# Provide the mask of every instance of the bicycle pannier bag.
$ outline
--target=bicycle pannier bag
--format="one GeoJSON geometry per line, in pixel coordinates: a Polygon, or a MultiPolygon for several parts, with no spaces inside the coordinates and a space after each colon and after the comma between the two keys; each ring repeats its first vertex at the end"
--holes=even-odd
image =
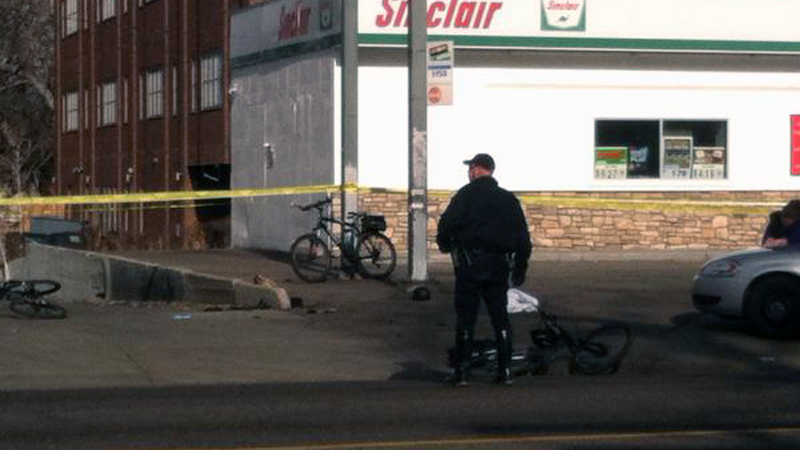
{"type": "Polygon", "coordinates": [[[384,231],[387,227],[385,217],[380,215],[367,215],[362,218],[361,225],[363,231],[384,231]]]}

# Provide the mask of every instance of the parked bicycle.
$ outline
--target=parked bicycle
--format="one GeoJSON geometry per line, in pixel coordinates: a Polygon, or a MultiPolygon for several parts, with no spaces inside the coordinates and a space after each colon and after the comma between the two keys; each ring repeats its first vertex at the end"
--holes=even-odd
{"type": "Polygon", "coordinates": [[[9,308],[14,313],[32,318],[47,319],[61,319],[66,318],[67,313],[66,309],[58,304],[44,299],[45,296],[53,293],[62,288],[59,282],[51,280],[10,280],[0,282],[0,299],[10,301],[9,308]]]}
{"type": "MultiPolygon", "coordinates": [[[[603,325],[581,336],[575,336],[558,323],[558,318],[553,314],[545,312],[540,305],[537,309],[541,323],[537,328],[530,330],[531,345],[527,349],[514,351],[511,358],[511,371],[514,376],[529,374],[534,375],[547,374],[551,365],[558,360],[564,358],[568,359],[568,370],[571,375],[588,375],[611,374],[618,372],[623,359],[630,349],[633,339],[630,328],[623,324],[611,324],[603,325]]],[[[484,368],[493,374],[497,369],[497,349],[494,340],[476,340],[473,344],[470,368],[484,368]]],[[[455,350],[452,346],[448,351],[448,365],[455,367],[455,350]]]]}
{"type": "Polygon", "coordinates": [[[390,239],[382,233],[386,228],[386,222],[383,216],[352,212],[347,214],[347,221],[341,221],[324,212],[326,206],[333,202],[329,197],[318,202],[303,206],[293,205],[303,211],[317,210],[318,218],[317,223],[311,232],[298,237],[291,246],[290,255],[293,270],[300,278],[308,282],[323,282],[329,276],[333,257],[326,240],[338,249],[341,255],[342,265],[348,264],[365,278],[382,279],[388,278],[396,266],[396,250],[390,239]],[[337,227],[342,231],[337,236],[330,228],[337,227]]]}

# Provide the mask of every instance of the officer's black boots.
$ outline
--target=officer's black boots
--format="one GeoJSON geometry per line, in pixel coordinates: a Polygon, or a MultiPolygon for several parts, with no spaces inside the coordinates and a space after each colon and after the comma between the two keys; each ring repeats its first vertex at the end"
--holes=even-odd
{"type": "Polygon", "coordinates": [[[454,372],[446,381],[455,386],[461,387],[469,385],[469,371],[472,353],[473,333],[468,330],[459,330],[456,332],[455,345],[455,368],[454,372]]]}
{"type": "Polygon", "coordinates": [[[512,344],[510,330],[502,329],[497,334],[497,344],[498,360],[497,375],[494,382],[499,385],[509,386],[513,384],[511,375],[510,366],[512,350],[512,344]]]}

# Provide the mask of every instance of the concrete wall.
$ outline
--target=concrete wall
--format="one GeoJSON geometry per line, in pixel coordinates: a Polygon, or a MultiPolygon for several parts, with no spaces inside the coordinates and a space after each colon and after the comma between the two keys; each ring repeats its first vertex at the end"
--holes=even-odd
{"type": "Polygon", "coordinates": [[[28,243],[25,256],[10,263],[10,279],[52,279],[62,283],[62,289],[52,295],[58,301],[82,301],[90,299],[103,299],[107,301],[140,301],[186,302],[208,304],[255,304],[262,301],[282,309],[290,308],[289,299],[286,291],[272,283],[260,285],[197,273],[188,270],[166,267],[97,253],[28,243]]]}
{"type": "Polygon", "coordinates": [[[27,243],[24,257],[9,262],[10,279],[52,279],[61,283],[62,288],[52,296],[61,300],[83,300],[91,298],[107,298],[109,287],[107,259],[96,253],[31,243],[27,243]]]}
{"type": "MultiPolygon", "coordinates": [[[[323,52],[236,69],[233,73],[233,85],[236,91],[232,112],[232,189],[265,188],[334,183],[334,53],[329,51],[323,52]],[[273,166],[269,168],[268,149],[265,144],[274,152],[273,166]]],[[[233,200],[232,215],[232,243],[234,247],[261,248],[288,250],[293,239],[312,225],[310,215],[300,213],[291,207],[291,202],[308,203],[316,197],[287,195],[278,197],[258,197],[233,200]]]]}

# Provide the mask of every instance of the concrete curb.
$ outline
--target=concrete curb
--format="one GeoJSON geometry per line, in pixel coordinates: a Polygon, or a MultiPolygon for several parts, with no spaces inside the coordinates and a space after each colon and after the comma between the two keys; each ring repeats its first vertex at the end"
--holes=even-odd
{"type": "Polygon", "coordinates": [[[62,284],[62,289],[52,296],[59,301],[80,301],[90,299],[101,299],[107,301],[121,301],[146,302],[150,301],[245,305],[266,304],[281,309],[290,309],[290,300],[286,291],[269,279],[257,284],[199,273],[186,269],[167,267],[126,258],[79,250],[29,243],[26,248],[26,256],[10,262],[10,274],[12,279],[55,279],[62,284]]]}
{"type": "MultiPolygon", "coordinates": [[[[545,250],[533,248],[531,261],[645,261],[692,261],[703,262],[729,252],[741,249],[690,249],[668,250],[545,250]]],[[[436,250],[429,250],[428,261],[432,264],[445,264],[451,262],[450,255],[442,254],[436,250]]],[[[407,255],[398,255],[398,264],[407,264],[407,255]]]]}

